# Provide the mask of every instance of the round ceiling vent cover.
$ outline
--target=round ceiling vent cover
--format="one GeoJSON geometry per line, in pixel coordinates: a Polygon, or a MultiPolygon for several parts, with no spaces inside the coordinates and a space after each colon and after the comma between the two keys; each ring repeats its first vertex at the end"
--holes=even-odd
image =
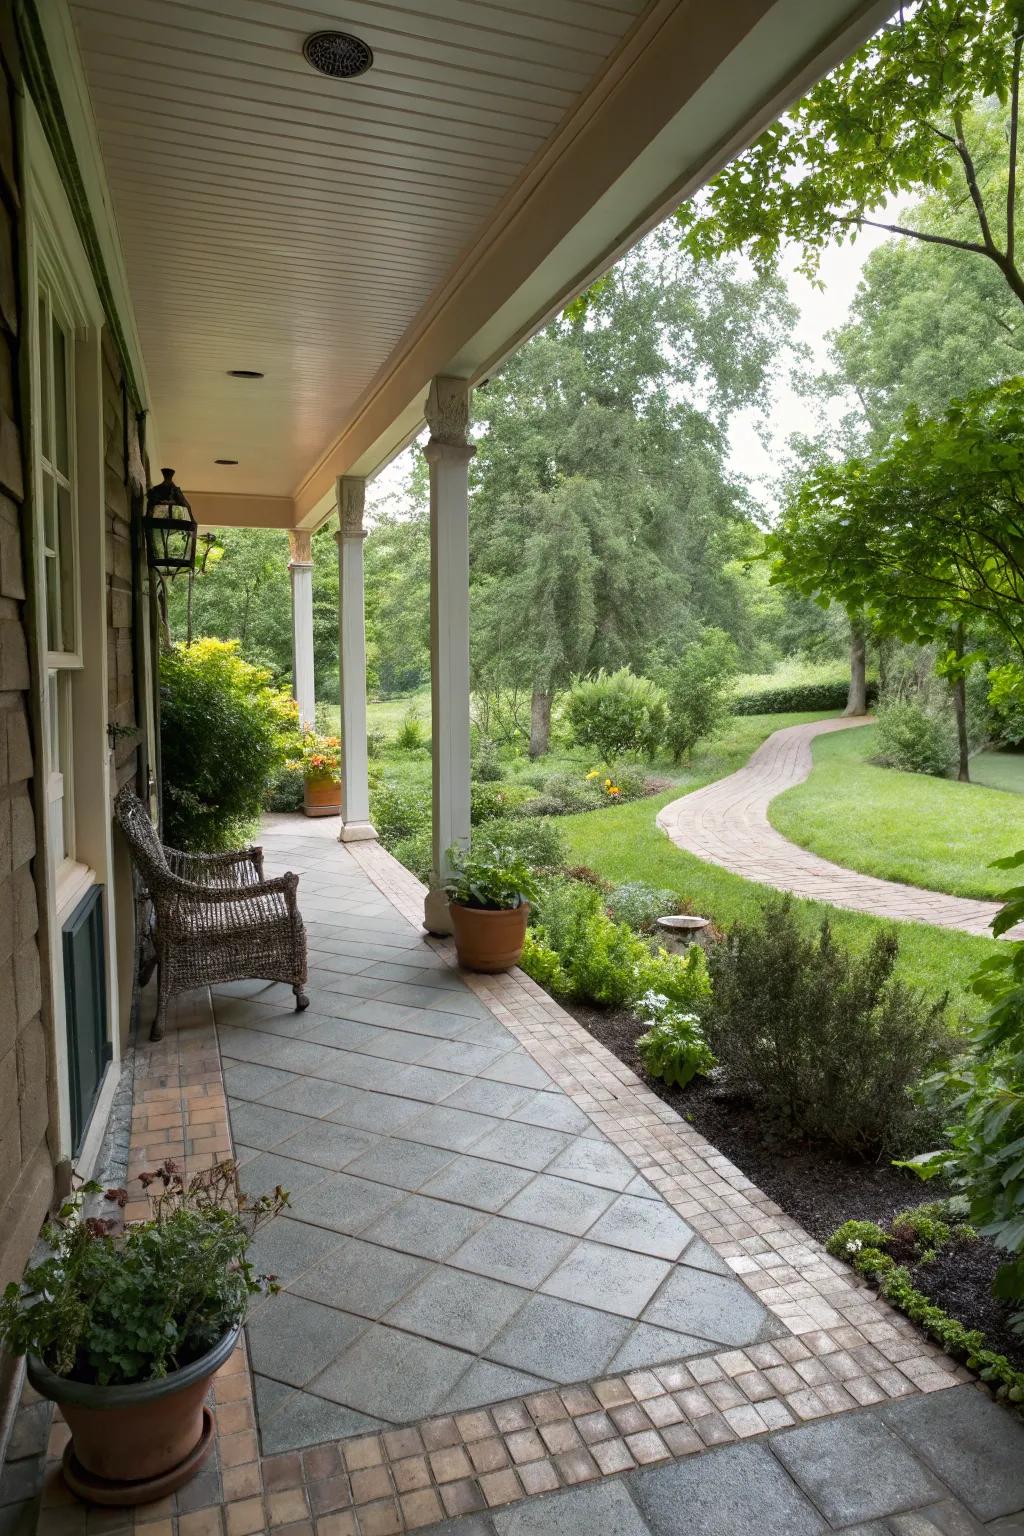
{"type": "Polygon", "coordinates": [[[365,73],[373,64],[373,53],[369,46],[360,39],[348,33],[333,31],[319,31],[308,36],[303,45],[303,54],[309,64],[320,73],[336,79],[350,79],[365,73]]]}

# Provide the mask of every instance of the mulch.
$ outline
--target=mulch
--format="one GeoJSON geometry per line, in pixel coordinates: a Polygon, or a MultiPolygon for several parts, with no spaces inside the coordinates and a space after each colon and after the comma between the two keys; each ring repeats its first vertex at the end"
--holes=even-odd
{"type": "MultiPolygon", "coordinates": [[[[781,1140],[764,1125],[755,1105],[729,1092],[717,1075],[696,1079],[681,1091],[648,1077],[634,1044],[644,1027],[628,1012],[609,1011],[562,1001],[562,1005],[594,1036],[640,1077],[648,1087],[673,1108],[814,1237],[823,1243],[844,1220],[856,1218],[885,1224],[900,1210],[942,1197],[949,1192],[936,1179],[924,1185],[915,1176],[884,1161],[874,1163],[848,1159],[821,1145],[781,1140]]],[[[934,1302],[966,1326],[984,1331],[988,1347],[1005,1354],[1016,1366],[1024,1368],[1024,1339],[1009,1331],[1009,1306],[992,1296],[992,1281],[1000,1259],[997,1249],[984,1239],[912,1268],[912,1282],[934,1302]]]]}

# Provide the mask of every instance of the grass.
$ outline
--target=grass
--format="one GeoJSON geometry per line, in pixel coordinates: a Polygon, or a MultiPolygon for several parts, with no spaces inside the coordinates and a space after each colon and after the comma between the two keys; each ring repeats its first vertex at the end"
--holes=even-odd
{"type": "MultiPolygon", "coordinates": [[[[640,880],[675,891],[690,909],[712,918],[721,928],[754,916],[769,889],[702,861],[673,845],[654,823],[657,812],[679,794],[678,788],[652,799],[634,802],[612,811],[600,811],[562,819],[560,825],[567,836],[573,860],[586,864],[611,881],[640,880]]],[[[953,1014],[976,1013],[978,1005],[969,992],[969,978],[980,962],[996,950],[995,942],[919,924],[900,924],[899,973],[903,980],[936,996],[948,991],[953,1014]]],[[[732,721],[727,734],[695,756],[684,787],[690,791],[737,768],[771,731],[824,716],[804,714],[738,717],[732,721]]],[[[865,948],[884,923],[865,915],[843,911],[821,903],[799,900],[795,904],[810,924],[828,917],[836,937],[856,949],[865,948]]]]}
{"type": "Polygon", "coordinates": [[[768,815],[775,828],[793,841],[840,865],[879,877],[969,898],[998,898],[1014,882],[1008,872],[990,869],[991,861],[1024,846],[1024,802],[999,789],[876,767],[867,760],[873,750],[875,727],[867,726],[818,738],[813,745],[814,768],[808,780],[773,800],[768,815]]]}
{"type": "Polygon", "coordinates": [[[972,758],[970,770],[973,781],[998,790],[1020,794],[1024,794],[1024,752],[1008,752],[984,751],[972,758]]]}
{"type": "MultiPolygon", "coordinates": [[[[407,713],[412,709],[418,713],[425,735],[429,737],[431,712],[431,699],[429,686],[408,695],[384,700],[367,701],[367,724],[369,730],[382,730],[392,735],[397,731],[407,713]]],[[[317,710],[331,734],[339,732],[340,708],[338,704],[320,704],[317,710]]]]}

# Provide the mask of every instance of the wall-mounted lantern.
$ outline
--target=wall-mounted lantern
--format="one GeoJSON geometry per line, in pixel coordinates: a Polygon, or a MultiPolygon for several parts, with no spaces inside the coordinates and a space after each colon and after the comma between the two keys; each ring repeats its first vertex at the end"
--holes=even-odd
{"type": "Polygon", "coordinates": [[[198,527],[189,502],[182,491],[173,483],[174,469],[164,467],[162,484],[152,487],[147,494],[145,525],[148,563],[151,569],[173,573],[183,570],[192,571],[195,563],[198,527]]]}

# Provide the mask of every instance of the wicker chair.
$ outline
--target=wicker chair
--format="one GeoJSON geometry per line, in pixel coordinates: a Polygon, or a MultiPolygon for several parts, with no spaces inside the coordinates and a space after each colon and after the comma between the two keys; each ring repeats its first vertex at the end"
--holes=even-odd
{"type": "Polygon", "coordinates": [[[262,850],[258,847],[218,854],[187,854],[162,846],[145,807],[127,785],[116,797],[115,813],[153,907],[155,923],[152,937],[158,965],[158,1004],[150,1039],[162,1039],[169,999],[177,993],[212,984],[257,977],[290,983],[296,999],[296,1012],[308,1007],[306,941],[304,925],[296,903],[298,876],[291,872],[271,880],[264,879],[262,850]]]}

